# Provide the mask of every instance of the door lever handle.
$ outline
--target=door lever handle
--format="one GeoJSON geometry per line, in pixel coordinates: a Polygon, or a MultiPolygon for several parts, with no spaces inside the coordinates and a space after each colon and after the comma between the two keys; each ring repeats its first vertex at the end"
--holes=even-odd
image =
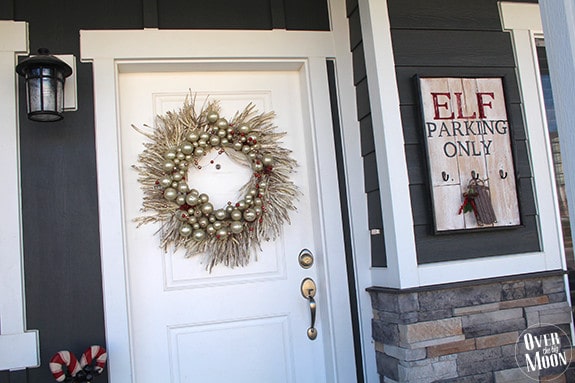
{"type": "Polygon", "coordinates": [[[317,330],[315,327],[317,304],[314,298],[316,291],[316,285],[314,281],[310,278],[305,278],[302,282],[301,286],[301,290],[302,296],[308,300],[310,309],[311,317],[311,324],[307,331],[307,335],[310,340],[313,340],[317,338],[317,330]]]}
{"type": "Polygon", "coordinates": [[[311,296],[308,297],[311,315],[311,326],[308,328],[307,333],[309,340],[313,340],[317,338],[317,328],[316,330],[315,325],[316,309],[317,305],[313,297],[311,296]]]}

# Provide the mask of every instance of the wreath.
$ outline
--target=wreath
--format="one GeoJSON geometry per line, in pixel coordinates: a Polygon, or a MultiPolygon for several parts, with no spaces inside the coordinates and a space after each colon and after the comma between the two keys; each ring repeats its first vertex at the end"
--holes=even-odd
{"type": "Polygon", "coordinates": [[[294,203],[299,191],[289,176],[297,165],[289,150],[280,146],[280,141],[286,132],[278,133],[272,122],[275,116],[274,112],[258,114],[252,102],[229,121],[220,116],[221,109],[217,100],[207,102],[198,113],[195,108],[195,98],[187,97],[181,109],[157,117],[155,129],[147,126],[151,133],[131,125],[151,141],[144,143],[144,150],[138,157],[138,165],[133,166],[139,173],[139,181],[144,194],[141,211],[148,214],[135,218],[139,225],[156,222],[160,223],[161,248],[167,252],[169,248],[186,250],[186,258],[203,253],[206,257],[206,267],[210,270],[218,264],[234,267],[248,265],[252,251],[261,250],[261,242],[275,239],[280,235],[283,222],[290,222],[288,212],[296,209],[294,203]],[[235,162],[251,168],[252,174],[249,180],[239,191],[238,201],[230,201],[224,206],[213,206],[208,194],[194,188],[192,177],[187,177],[191,165],[201,170],[200,159],[213,151],[217,151],[218,155],[227,155],[235,162]]]}

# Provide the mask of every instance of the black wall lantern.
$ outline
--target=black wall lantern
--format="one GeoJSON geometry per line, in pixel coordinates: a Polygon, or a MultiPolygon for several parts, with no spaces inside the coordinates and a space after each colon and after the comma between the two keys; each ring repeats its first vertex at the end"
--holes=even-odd
{"type": "Polygon", "coordinates": [[[22,62],[16,66],[16,72],[25,78],[26,84],[27,106],[28,118],[34,121],[47,122],[60,121],[63,117],[62,113],[64,105],[64,86],[66,78],[72,74],[72,69],[67,63],[52,55],[50,55],[48,49],[42,48],[38,50],[38,55],[32,56],[22,62]]]}

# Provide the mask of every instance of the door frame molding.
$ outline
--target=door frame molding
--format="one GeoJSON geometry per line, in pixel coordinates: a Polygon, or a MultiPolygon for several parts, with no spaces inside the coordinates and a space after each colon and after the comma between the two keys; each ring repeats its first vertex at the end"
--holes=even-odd
{"type": "Polygon", "coordinates": [[[318,264],[321,283],[327,287],[324,299],[329,303],[329,309],[321,318],[326,321],[322,325],[326,334],[326,370],[330,382],[354,382],[356,371],[347,281],[347,277],[337,180],[337,171],[329,99],[326,59],[336,56],[332,32],[272,31],[136,30],[80,31],[82,62],[91,62],[93,66],[97,168],[104,313],[111,383],[127,383],[133,381],[130,341],[129,310],[126,267],[119,138],[118,75],[123,70],[149,71],[164,63],[212,62],[227,65],[231,63],[237,68],[254,67],[263,69],[272,64],[272,68],[282,62],[293,67],[294,61],[300,63],[306,82],[303,89],[307,91],[311,113],[314,139],[316,177],[314,181],[318,197],[319,209],[324,214],[316,221],[322,228],[322,238],[318,238],[318,264]]]}
{"type": "Polygon", "coordinates": [[[26,317],[25,282],[23,253],[20,167],[18,97],[18,79],[15,70],[19,55],[27,55],[29,51],[28,26],[26,22],[7,20],[0,20],[0,90],[0,115],[2,119],[2,126],[0,130],[0,161],[3,165],[4,181],[0,193],[0,197],[3,202],[3,217],[0,223],[0,283],[2,290],[0,297],[0,370],[18,370],[40,366],[39,339],[39,330],[27,330],[26,317]]]}

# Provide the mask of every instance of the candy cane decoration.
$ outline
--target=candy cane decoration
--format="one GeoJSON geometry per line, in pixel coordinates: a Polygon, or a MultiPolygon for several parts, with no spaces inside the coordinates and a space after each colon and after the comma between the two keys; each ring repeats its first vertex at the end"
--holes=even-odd
{"type": "Polygon", "coordinates": [[[107,354],[105,349],[101,346],[93,345],[88,348],[83,354],[80,360],[80,364],[81,368],[83,368],[88,365],[92,365],[92,362],[95,360],[94,370],[97,375],[101,374],[103,370],[107,360],[107,354]]]}
{"type": "Polygon", "coordinates": [[[51,372],[55,379],[59,382],[63,382],[66,378],[66,374],[64,370],[63,371],[63,366],[66,366],[69,373],[73,378],[81,369],[81,367],[77,359],[73,354],[68,351],[60,351],[51,358],[49,365],[51,372]]]}

